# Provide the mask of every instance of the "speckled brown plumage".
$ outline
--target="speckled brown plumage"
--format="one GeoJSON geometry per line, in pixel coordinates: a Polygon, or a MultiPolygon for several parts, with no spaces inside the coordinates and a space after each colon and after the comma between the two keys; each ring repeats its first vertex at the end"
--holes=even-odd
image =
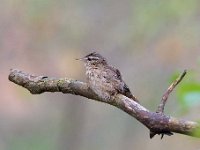
{"type": "Polygon", "coordinates": [[[128,87],[123,80],[121,74],[119,70],[109,65],[104,57],[99,54],[95,52],[93,52],[80,59],[81,60],[83,60],[86,68],[87,83],[88,82],[91,89],[92,90],[100,97],[106,100],[109,100],[111,97],[112,96],[119,93],[124,95],[134,100],[134,101],[138,102],[137,99],[133,96],[128,87]]]}

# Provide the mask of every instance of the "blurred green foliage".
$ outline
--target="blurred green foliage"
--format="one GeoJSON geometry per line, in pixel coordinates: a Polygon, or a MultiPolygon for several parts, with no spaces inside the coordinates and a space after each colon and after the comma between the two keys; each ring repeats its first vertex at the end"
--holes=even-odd
{"type": "MultiPolygon", "coordinates": [[[[200,81],[197,80],[195,76],[196,74],[193,72],[191,72],[189,71],[186,76],[181,82],[180,85],[178,85],[176,92],[178,101],[182,109],[182,113],[186,113],[190,109],[193,107],[200,106],[200,81]]],[[[178,73],[174,73],[171,78],[170,80],[172,80],[169,82],[173,82],[178,76],[178,73]]]]}
{"type": "Polygon", "coordinates": [[[151,35],[156,35],[158,31],[162,30],[163,26],[164,26],[170,22],[174,22],[175,23],[179,21],[182,17],[186,18],[192,15],[196,12],[198,6],[196,5],[197,1],[198,0],[187,1],[189,0],[172,0],[164,1],[156,0],[150,1],[137,1],[137,5],[134,4],[134,9],[133,9],[135,13],[134,20],[139,23],[137,23],[137,28],[136,26],[138,33],[143,34],[149,33],[151,35]]]}

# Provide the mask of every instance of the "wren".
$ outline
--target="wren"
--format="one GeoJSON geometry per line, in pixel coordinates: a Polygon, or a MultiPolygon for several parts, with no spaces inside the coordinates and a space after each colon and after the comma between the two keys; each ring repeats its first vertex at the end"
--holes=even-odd
{"type": "Polygon", "coordinates": [[[104,100],[109,101],[111,98],[113,96],[120,93],[121,94],[127,97],[132,99],[138,103],[139,103],[135,96],[133,96],[128,87],[123,80],[121,75],[120,71],[112,66],[109,65],[106,60],[103,56],[95,52],[94,52],[92,53],[91,53],[82,58],[81,58],[77,60],[82,60],[84,63],[86,70],[87,83],[88,83],[90,89],[97,95],[101,98],[106,99],[104,100]]]}

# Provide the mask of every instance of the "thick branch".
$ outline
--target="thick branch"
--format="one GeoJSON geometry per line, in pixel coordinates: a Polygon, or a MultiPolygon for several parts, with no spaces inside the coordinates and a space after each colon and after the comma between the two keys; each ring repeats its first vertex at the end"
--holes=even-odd
{"type": "Polygon", "coordinates": [[[15,69],[10,72],[9,76],[9,80],[29,90],[33,94],[40,94],[44,92],[61,92],[66,93],[83,96],[92,99],[110,104],[117,107],[130,115],[135,118],[148,128],[152,132],[158,134],[167,134],[173,132],[198,137],[200,137],[199,133],[198,135],[193,133],[200,130],[200,125],[195,122],[182,120],[171,117],[166,115],[162,113],[151,112],[141,105],[123,95],[119,94],[115,96],[112,100],[108,102],[100,98],[93,93],[89,88],[87,84],[76,80],[63,78],[58,79],[56,78],[49,78],[45,76],[37,76],[28,74],[15,69]]]}

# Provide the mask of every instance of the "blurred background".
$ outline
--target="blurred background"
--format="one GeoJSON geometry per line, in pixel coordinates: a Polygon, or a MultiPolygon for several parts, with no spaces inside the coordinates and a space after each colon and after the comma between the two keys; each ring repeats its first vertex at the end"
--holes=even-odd
{"type": "Polygon", "coordinates": [[[38,75],[46,75],[52,77],[67,77],[85,81],[85,72],[83,63],[75,60],[95,50],[107,58],[108,62],[120,70],[127,84],[143,105],[154,112],[162,96],[173,79],[185,69],[188,69],[188,74],[178,87],[171,95],[165,109],[167,114],[179,118],[197,121],[200,117],[200,0],[170,0],[166,1],[154,0],[100,0],[7,0],[1,0],[0,11],[0,126],[0,150],[102,150],[163,149],[200,150],[200,140],[192,137],[176,134],[170,137],[165,136],[163,140],[158,136],[150,140],[148,130],[136,120],[115,107],[77,96],[59,93],[46,93],[39,95],[31,95],[27,90],[8,81],[9,68],[17,68],[26,72],[38,75]]]}

